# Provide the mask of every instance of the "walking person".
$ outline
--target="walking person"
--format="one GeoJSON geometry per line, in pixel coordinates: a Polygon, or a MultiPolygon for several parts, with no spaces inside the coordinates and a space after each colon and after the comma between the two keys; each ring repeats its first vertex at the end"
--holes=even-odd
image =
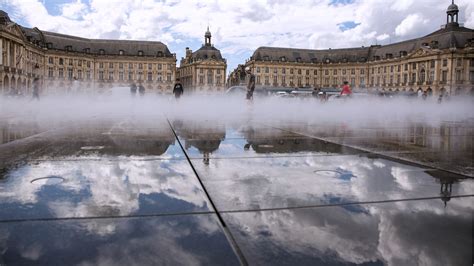
{"type": "Polygon", "coordinates": [[[245,70],[246,75],[248,78],[247,86],[247,90],[246,99],[249,101],[253,100],[253,95],[255,88],[255,75],[251,73],[251,71],[250,67],[246,67],[245,70]]]}
{"type": "Polygon", "coordinates": [[[178,79],[177,77],[176,82],[174,86],[173,93],[175,95],[175,99],[178,100],[184,92],[184,90],[179,78],[178,79]]]}
{"type": "Polygon", "coordinates": [[[138,87],[138,91],[140,95],[140,96],[144,96],[145,92],[145,87],[141,84],[140,83],[138,87]]]}
{"type": "Polygon", "coordinates": [[[344,84],[342,88],[342,90],[340,94],[342,96],[351,96],[352,94],[352,90],[351,92],[350,86],[349,86],[347,81],[344,81],[343,84],[344,84]]]}
{"type": "Polygon", "coordinates": [[[39,100],[39,78],[36,77],[33,81],[33,99],[39,100]]]}
{"type": "Polygon", "coordinates": [[[132,96],[135,96],[137,92],[137,85],[136,87],[135,83],[132,83],[130,87],[130,91],[132,96]]]}

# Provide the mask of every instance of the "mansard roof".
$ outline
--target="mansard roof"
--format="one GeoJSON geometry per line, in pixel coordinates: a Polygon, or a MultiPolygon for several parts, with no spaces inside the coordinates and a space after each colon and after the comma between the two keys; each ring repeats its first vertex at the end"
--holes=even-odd
{"type": "Polygon", "coordinates": [[[123,40],[90,39],[68,35],[45,31],[42,31],[37,28],[29,28],[20,26],[27,40],[40,46],[52,50],[74,52],[109,55],[119,55],[122,50],[123,55],[129,55],[134,56],[139,55],[148,56],[173,57],[167,46],[161,42],[157,41],[145,41],[123,40]]]}
{"type": "Polygon", "coordinates": [[[250,59],[258,61],[282,61],[308,63],[351,62],[364,62],[369,60],[400,57],[413,52],[421,48],[443,49],[454,48],[463,48],[473,43],[474,39],[474,30],[468,28],[450,25],[421,38],[414,39],[386,45],[376,45],[368,47],[317,50],[309,49],[286,48],[272,47],[259,47],[253,54],[250,59]]]}
{"type": "Polygon", "coordinates": [[[201,48],[196,51],[192,53],[192,57],[193,61],[200,60],[208,60],[213,59],[218,61],[222,61],[223,59],[219,49],[218,49],[213,46],[207,45],[203,45],[201,48]]]}

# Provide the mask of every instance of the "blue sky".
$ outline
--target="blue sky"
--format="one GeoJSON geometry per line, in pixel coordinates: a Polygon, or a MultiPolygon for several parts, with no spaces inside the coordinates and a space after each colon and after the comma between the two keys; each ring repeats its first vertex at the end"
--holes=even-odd
{"type": "MultiPolygon", "coordinates": [[[[177,55],[178,61],[184,54],[185,46],[197,51],[204,40],[204,32],[209,24],[213,37],[213,43],[228,61],[228,72],[250,57],[254,50],[261,46],[288,47],[318,49],[354,47],[375,44],[386,44],[422,36],[438,29],[445,21],[445,10],[452,1],[442,0],[267,0],[242,0],[238,1],[200,0],[135,0],[131,1],[111,0],[0,0],[0,8],[8,12],[11,18],[20,25],[89,38],[158,40],[168,45],[169,49],[177,55]]],[[[461,8],[460,21],[470,28],[474,28],[474,4],[466,0],[454,1],[461,8]]]]}

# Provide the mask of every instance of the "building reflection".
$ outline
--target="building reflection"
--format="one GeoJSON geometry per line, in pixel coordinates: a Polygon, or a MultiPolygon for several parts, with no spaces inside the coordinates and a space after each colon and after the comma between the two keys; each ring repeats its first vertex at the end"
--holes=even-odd
{"type": "Polygon", "coordinates": [[[2,144],[25,138],[39,133],[40,129],[36,123],[25,122],[15,121],[3,121],[0,125],[0,144],[2,144]]]}
{"type": "Polygon", "coordinates": [[[210,125],[207,123],[202,123],[198,121],[188,121],[184,123],[180,120],[176,120],[173,122],[173,126],[177,132],[178,136],[182,137],[184,140],[184,147],[187,151],[191,147],[197,148],[203,156],[203,162],[205,165],[209,165],[210,159],[210,154],[218,150],[221,143],[225,138],[226,130],[224,125],[210,125]]]}

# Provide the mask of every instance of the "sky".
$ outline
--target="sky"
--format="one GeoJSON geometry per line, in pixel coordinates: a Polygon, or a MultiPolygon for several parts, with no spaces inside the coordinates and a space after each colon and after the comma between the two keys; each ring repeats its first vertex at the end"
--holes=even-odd
{"type": "MultiPolygon", "coordinates": [[[[446,10],[452,0],[272,0],[180,0],[0,0],[0,9],[6,11],[12,20],[23,26],[89,38],[126,39],[160,41],[166,44],[172,53],[177,53],[178,65],[185,52],[185,47],[189,47],[194,51],[200,48],[204,40],[204,34],[208,25],[212,34],[212,42],[221,52],[227,60],[229,72],[250,57],[255,49],[262,46],[320,49],[368,46],[375,44],[386,44],[424,36],[440,28],[446,21],[446,10]]],[[[470,0],[455,0],[460,9],[459,21],[469,28],[474,28],[474,2],[470,0]]]]}

